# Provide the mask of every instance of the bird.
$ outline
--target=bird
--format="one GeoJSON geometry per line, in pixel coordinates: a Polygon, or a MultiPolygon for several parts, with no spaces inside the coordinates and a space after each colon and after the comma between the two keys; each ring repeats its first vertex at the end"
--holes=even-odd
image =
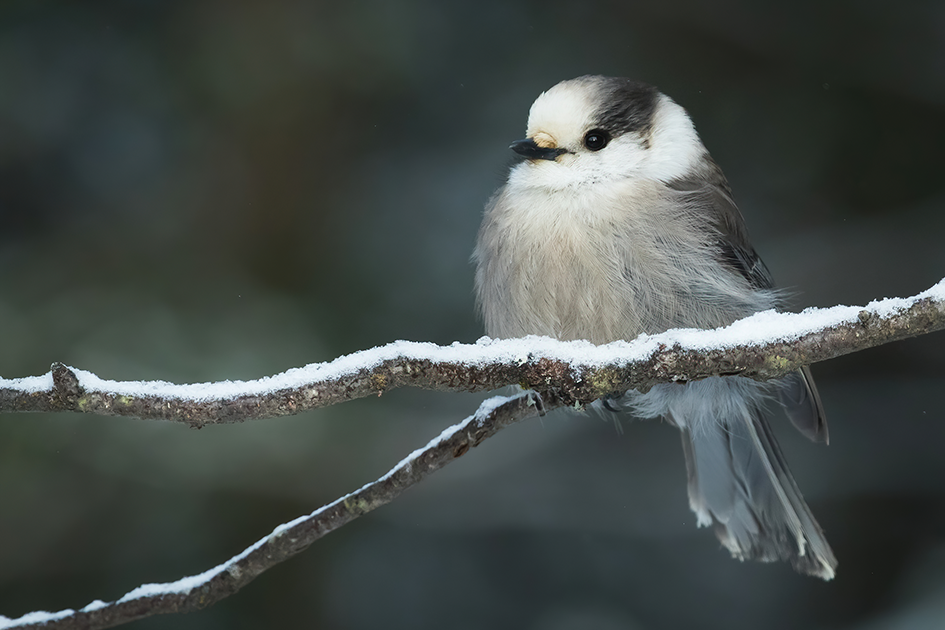
{"type": "MultiPolygon", "coordinates": [[[[516,155],[505,182],[487,202],[473,254],[476,298],[488,337],[500,339],[537,335],[602,344],[680,328],[716,329],[760,311],[785,309],[784,296],[749,240],[747,228],[723,172],[706,150],[686,110],[650,84],[623,78],[588,75],[560,82],[539,95],[530,108],[525,137],[509,146],[516,155]]],[[[646,392],[631,391],[618,400],[609,397],[597,402],[610,410],[626,409],[641,418],[663,418],[681,431],[687,472],[689,504],[699,526],[712,527],[722,545],[738,560],[787,561],[799,572],[831,580],[838,562],[795,482],[769,424],[780,410],[807,439],[828,443],[828,431],[823,404],[808,367],[767,383],[738,376],[715,376],[689,382],[658,384],[646,392]]]]}

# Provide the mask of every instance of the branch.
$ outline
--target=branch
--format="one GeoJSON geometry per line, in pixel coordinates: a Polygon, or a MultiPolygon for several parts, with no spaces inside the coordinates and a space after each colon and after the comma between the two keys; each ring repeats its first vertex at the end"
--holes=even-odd
{"type": "Polygon", "coordinates": [[[585,405],[606,395],[634,389],[644,391],[659,382],[696,380],[714,375],[739,375],[761,380],[779,377],[800,367],[897,340],[945,329],[945,280],[913,298],[880,300],[861,308],[840,306],[827,309],[809,309],[799,314],[763,312],[713,331],[677,330],[596,347],[586,342],[562,342],[547,338],[528,337],[516,340],[482,340],[475,344],[442,347],[431,344],[400,341],[321,364],[312,364],[258,380],[181,385],[162,382],[107,381],[87,372],[56,363],[45,376],[0,380],[0,412],[69,411],[182,422],[194,427],[290,415],[407,386],[436,390],[482,392],[516,383],[547,396],[552,392],[566,404],[585,405]]]}
{"type": "Polygon", "coordinates": [[[136,588],[114,602],[95,601],[79,611],[35,612],[13,620],[0,615],[0,628],[105,628],[155,614],[197,610],[231,595],[267,569],[300,552],[326,534],[385,503],[506,426],[557,407],[590,402],[606,394],[646,388],[660,382],[692,380],[713,375],[739,375],[763,380],[780,376],[805,365],[897,340],[945,328],[945,279],[929,290],[910,299],[886,299],[858,308],[809,309],[799,314],[761,313],[714,331],[680,330],[597,347],[585,342],[560,342],[542,337],[448,346],[400,342],[254,381],[185,385],[156,382],[114,382],[56,363],[47,375],[0,381],[0,411],[71,411],[183,421],[193,426],[291,414],[404,386],[457,391],[482,391],[516,383],[534,390],[511,398],[495,397],[484,402],[476,414],[451,427],[378,480],[309,514],[283,525],[230,560],[199,575],[164,584],[149,584],[136,588]]]}
{"type": "Polygon", "coordinates": [[[413,452],[382,477],[312,513],[276,527],[273,532],[222,564],[198,575],[186,577],[171,583],[142,585],[115,601],[107,603],[97,600],[79,611],[68,609],[54,613],[32,612],[15,620],[0,616],[0,630],[15,628],[40,628],[57,630],[106,628],[157,614],[191,612],[211,605],[236,592],[266,570],[304,550],[315,541],[360,516],[390,502],[404,491],[505,427],[532,416],[545,413],[546,405],[533,391],[511,397],[495,397],[484,401],[475,414],[448,428],[422,448],[413,452]]]}

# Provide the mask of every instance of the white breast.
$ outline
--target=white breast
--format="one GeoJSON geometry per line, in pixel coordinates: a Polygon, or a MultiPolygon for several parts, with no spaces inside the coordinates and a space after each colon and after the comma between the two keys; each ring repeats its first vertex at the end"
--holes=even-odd
{"type": "Polygon", "coordinates": [[[703,226],[693,225],[692,216],[674,201],[674,192],[655,182],[626,180],[624,184],[575,192],[559,191],[552,194],[537,188],[503,188],[488,207],[474,258],[478,260],[477,289],[488,335],[495,337],[517,337],[534,334],[604,343],[677,327],[715,327],[774,304],[755,292],[736,274],[720,274],[711,234],[703,226]]]}

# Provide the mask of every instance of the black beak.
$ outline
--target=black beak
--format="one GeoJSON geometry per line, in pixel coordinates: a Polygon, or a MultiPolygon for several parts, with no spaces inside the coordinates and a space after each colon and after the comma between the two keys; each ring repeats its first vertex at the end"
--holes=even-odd
{"type": "Polygon", "coordinates": [[[554,160],[559,156],[568,152],[566,149],[558,148],[543,148],[538,146],[532,138],[515,141],[508,147],[520,155],[530,159],[535,159],[554,160]]]}

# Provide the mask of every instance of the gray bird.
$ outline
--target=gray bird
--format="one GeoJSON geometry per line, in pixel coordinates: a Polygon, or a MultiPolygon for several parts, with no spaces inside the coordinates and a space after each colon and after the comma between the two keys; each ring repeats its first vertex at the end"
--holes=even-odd
{"type": "MultiPolygon", "coordinates": [[[[651,85],[620,78],[588,76],[561,82],[539,96],[530,109],[526,136],[510,146],[521,158],[510,170],[507,181],[488,202],[473,258],[476,264],[476,291],[487,334],[496,339],[543,335],[565,340],[586,339],[598,345],[678,328],[717,328],[761,310],[780,308],[782,300],[766,267],[753,248],[726,179],[701,142],[686,111],[651,85]]],[[[778,402],[792,423],[810,440],[827,442],[827,427],[821,401],[807,368],[768,384],[734,376],[655,386],[648,393],[630,392],[622,402],[640,417],[663,417],[681,430],[687,468],[690,505],[700,526],[712,526],[723,545],[738,559],[787,560],[799,571],[831,580],[838,562],[796,485],[767,421],[771,401],[778,402]]]]}

